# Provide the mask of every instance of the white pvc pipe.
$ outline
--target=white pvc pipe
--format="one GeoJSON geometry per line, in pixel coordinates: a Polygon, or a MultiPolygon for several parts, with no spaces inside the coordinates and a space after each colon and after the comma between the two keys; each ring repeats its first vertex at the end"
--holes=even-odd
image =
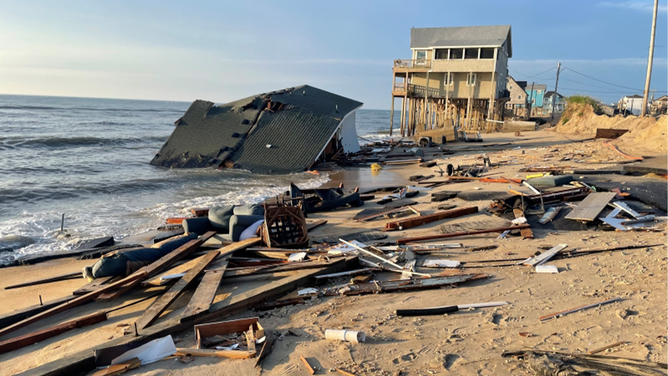
{"type": "Polygon", "coordinates": [[[329,340],[337,340],[355,343],[364,342],[366,337],[364,332],[358,331],[338,330],[330,329],[325,330],[325,338],[329,340]]]}

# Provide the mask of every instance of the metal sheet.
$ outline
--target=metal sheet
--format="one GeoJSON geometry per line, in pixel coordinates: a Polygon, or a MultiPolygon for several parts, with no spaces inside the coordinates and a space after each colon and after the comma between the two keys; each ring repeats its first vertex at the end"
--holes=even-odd
{"type": "Polygon", "coordinates": [[[616,193],[614,192],[599,192],[595,193],[591,193],[571,212],[565,218],[576,220],[593,221],[611,200],[615,197],[616,193]]]}

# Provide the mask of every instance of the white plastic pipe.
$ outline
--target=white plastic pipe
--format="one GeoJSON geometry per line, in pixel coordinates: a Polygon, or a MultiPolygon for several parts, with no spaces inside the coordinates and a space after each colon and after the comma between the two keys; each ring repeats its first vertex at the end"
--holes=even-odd
{"type": "Polygon", "coordinates": [[[337,340],[355,343],[364,342],[366,337],[364,332],[358,331],[339,330],[331,329],[327,329],[325,332],[325,338],[329,340],[337,340]]]}

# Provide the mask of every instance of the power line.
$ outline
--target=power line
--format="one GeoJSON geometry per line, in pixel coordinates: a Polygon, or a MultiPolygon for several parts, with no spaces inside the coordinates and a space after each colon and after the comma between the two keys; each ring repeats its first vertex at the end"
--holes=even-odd
{"type": "MultiPolygon", "coordinates": [[[[584,89],[574,88],[570,88],[562,87],[561,89],[565,90],[569,90],[581,92],[601,93],[615,94],[622,93],[628,93],[628,91],[596,91],[584,89]]],[[[662,93],[667,92],[665,91],[660,91],[652,90],[653,92],[662,93]]]]}
{"type": "Polygon", "coordinates": [[[587,75],[576,71],[568,67],[563,69],[567,69],[575,73],[593,80],[606,84],[630,90],[638,91],[638,89],[636,89],[619,85],[604,81],[587,75]]]}
{"type": "MultiPolygon", "coordinates": [[[[585,85],[589,87],[597,88],[602,89],[606,89],[610,90],[611,88],[604,87],[593,85],[583,82],[572,80],[567,78],[561,77],[561,79],[567,81],[579,84],[585,85]]],[[[635,89],[637,90],[635,91],[643,91],[641,90],[635,89]]]]}
{"type": "Polygon", "coordinates": [[[526,78],[526,79],[533,78],[556,69],[557,68],[553,67],[545,71],[538,73],[534,75],[529,76],[529,75],[523,73],[516,70],[515,71],[526,78]]]}

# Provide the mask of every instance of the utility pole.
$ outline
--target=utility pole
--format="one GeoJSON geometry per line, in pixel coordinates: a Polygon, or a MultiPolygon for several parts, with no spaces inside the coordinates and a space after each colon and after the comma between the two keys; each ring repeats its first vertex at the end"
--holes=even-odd
{"type": "Polygon", "coordinates": [[[531,87],[531,91],[528,106],[529,106],[529,110],[527,115],[527,119],[530,119],[532,114],[532,109],[533,105],[532,103],[534,86],[535,82],[532,82],[531,87]]]}
{"type": "Polygon", "coordinates": [[[556,77],[555,88],[554,93],[552,99],[552,105],[551,120],[553,120],[554,116],[554,111],[556,104],[557,99],[558,101],[558,95],[557,93],[558,85],[560,70],[561,64],[559,61],[557,68],[556,77]]]}
{"type": "Polygon", "coordinates": [[[641,116],[645,116],[647,112],[648,98],[649,93],[653,60],[655,38],[656,24],[658,8],[658,0],[654,0],[653,18],[652,25],[650,43],[648,61],[646,80],[645,85],[643,99],[643,103],[641,111],[641,116]]]}

